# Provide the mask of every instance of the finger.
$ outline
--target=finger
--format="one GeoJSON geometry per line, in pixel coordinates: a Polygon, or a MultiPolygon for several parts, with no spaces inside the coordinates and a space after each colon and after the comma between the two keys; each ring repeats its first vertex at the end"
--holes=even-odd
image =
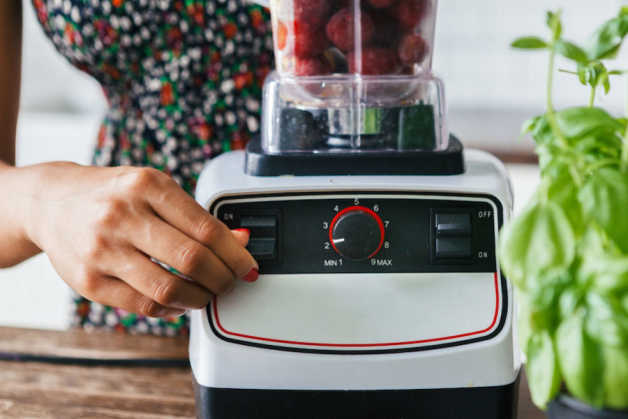
{"type": "Polygon", "coordinates": [[[172,267],[207,290],[215,294],[223,294],[232,288],[235,278],[233,272],[211,251],[199,243],[191,239],[175,228],[153,215],[146,215],[144,227],[135,229],[135,233],[130,239],[132,245],[141,252],[162,262],[172,267]]]}
{"type": "Polygon", "coordinates": [[[235,236],[237,241],[244,247],[248,244],[250,237],[250,230],[245,228],[239,228],[231,231],[234,236],[235,236]]]}
{"type": "Polygon", "coordinates": [[[140,293],[124,282],[116,278],[103,275],[96,278],[92,278],[89,285],[83,290],[78,290],[81,294],[90,300],[109,306],[120,308],[126,311],[150,317],[168,317],[179,316],[185,313],[185,310],[166,307],[147,297],[140,293]]]}
{"type": "Polygon", "coordinates": [[[124,281],[140,293],[166,307],[181,309],[199,309],[207,306],[212,294],[206,289],[197,284],[178,277],[170,273],[151,261],[144,255],[136,251],[125,254],[126,262],[122,265],[118,264],[111,274],[124,281]]]}
{"type": "Polygon", "coordinates": [[[173,188],[162,188],[158,191],[147,194],[149,204],[159,217],[188,236],[207,247],[230,268],[237,278],[243,278],[250,274],[253,269],[258,270],[259,266],[255,260],[245,248],[238,241],[225,225],[206,211],[190,196],[173,182],[173,188]]]}

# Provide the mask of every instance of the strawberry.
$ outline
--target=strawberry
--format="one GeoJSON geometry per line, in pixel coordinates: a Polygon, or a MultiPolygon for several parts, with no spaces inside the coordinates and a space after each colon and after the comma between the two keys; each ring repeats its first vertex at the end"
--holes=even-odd
{"type": "Polygon", "coordinates": [[[407,30],[413,30],[419,25],[427,10],[428,5],[427,0],[399,0],[397,4],[392,9],[392,14],[400,23],[403,28],[407,30]]]}
{"type": "Polygon", "coordinates": [[[315,57],[301,58],[297,57],[296,59],[295,74],[298,76],[314,76],[330,74],[332,70],[330,63],[322,57],[315,57]]]}
{"type": "Polygon", "coordinates": [[[323,25],[327,18],[331,8],[330,0],[293,0],[294,17],[295,21],[307,22],[315,28],[319,28],[323,25]]]}
{"type": "MultiPolygon", "coordinates": [[[[331,41],[341,50],[346,52],[352,50],[355,45],[355,29],[354,14],[352,8],[343,8],[333,15],[327,25],[326,29],[327,37],[331,41]]],[[[374,35],[374,24],[372,19],[364,10],[360,14],[361,18],[362,45],[367,45],[374,35]]]]}
{"type": "Polygon", "coordinates": [[[400,41],[398,52],[401,62],[406,65],[410,65],[422,62],[428,51],[428,46],[426,41],[418,34],[408,34],[400,41]]]}
{"type": "Polygon", "coordinates": [[[347,56],[348,66],[351,73],[360,73],[366,75],[382,75],[397,74],[400,70],[400,64],[396,53],[392,49],[377,47],[371,47],[362,49],[362,60],[361,71],[359,71],[358,61],[355,52],[350,52],[347,56]]]}
{"type": "Polygon", "coordinates": [[[320,54],[329,46],[329,42],[326,37],[323,31],[319,30],[305,22],[295,21],[294,24],[294,35],[295,39],[294,52],[297,57],[312,57],[320,54]]]}

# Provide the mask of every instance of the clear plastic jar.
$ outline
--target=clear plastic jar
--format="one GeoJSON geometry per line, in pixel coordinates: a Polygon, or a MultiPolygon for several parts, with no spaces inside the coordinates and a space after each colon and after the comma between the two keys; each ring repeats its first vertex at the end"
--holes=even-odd
{"type": "Polygon", "coordinates": [[[445,118],[445,104],[443,83],[431,75],[437,0],[270,0],[277,71],[267,78],[264,94],[262,129],[262,145],[267,152],[317,152],[439,150],[448,147],[448,133],[445,118]]]}

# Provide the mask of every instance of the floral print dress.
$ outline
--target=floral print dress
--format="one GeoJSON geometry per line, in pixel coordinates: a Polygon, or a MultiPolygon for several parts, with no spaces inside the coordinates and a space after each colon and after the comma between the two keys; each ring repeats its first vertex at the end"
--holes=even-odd
{"type": "MultiPolygon", "coordinates": [[[[199,175],[207,160],[225,151],[242,149],[259,128],[261,90],[265,77],[273,67],[272,35],[268,10],[245,0],[32,0],[39,22],[54,45],[74,66],[94,77],[102,85],[109,107],[99,132],[93,160],[94,165],[105,166],[131,165],[155,167],[169,174],[189,193],[193,193],[199,175]]],[[[74,304],[75,324],[88,328],[103,327],[142,333],[173,335],[187,333],[187,317],[162,320],[146,318],[91,302],[77,296],[74,304]]]]}

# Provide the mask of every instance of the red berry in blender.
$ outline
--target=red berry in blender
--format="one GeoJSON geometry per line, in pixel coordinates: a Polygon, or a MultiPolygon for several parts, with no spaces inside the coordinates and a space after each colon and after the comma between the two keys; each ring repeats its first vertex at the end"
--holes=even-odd
{"type": "Polygon", "coordinates": [[[404,29],[411,30],[415,28],[419,25],[427,10],[428,5],[426,0],[399,0],[397,4],[392,9],[392,14],[400,23],[404,29]]]}
{"type": "Polygon", "coordinates": [[[400,69],[399,61],[396,53],[392,49],[377,47],[372,47],[370,48],[364,48],[361,52],[361,70],[360,72],[358,59],[355,52],[350,52],[347,57],[350,73],[359,73],[365,75],[385,75],[398,73],[400,69]]]}
{"type": "Polygon", "coordinates": [[[368,0],[368,2],[372,7],[377,8],[386,8],[391,6],[396,0],[368,0]]]}
{"type": "Polygon", "coordinates": [[[314,27],[308,23],[299,21],[294,21],[294,35],[295,39],[294,52],[297,57],[312,57],[320,54],[328,47],[329,42],[323,31],[314,27]]]}
{"type": "Polygon", "coordinates": [[[330,74],[332,70],[330,63],[324,58],[320,57],[310,57],[302,58],[296,57],[295,74],[298,76],[314,76],[330,74]]]}
{"type": "Polygon", "coordinates": [[[422,62],[426,55],[428,50],[427,42],[418,34],[407,34],[402,40],[399,45],[399,58],[403,64],[410,65],[422,62]]]}
{"type": "Polygon", "coordinates": [[[330,11],[331,7],[329,0],[293,0],[294,16],[295,21],[307,22],[316,28],[320,27],[326,20],[330,11]]]}
{"type": "MultiPolygon", "coordinates": [[[[355,28],[354,13],[352,8],[343,8],[333,15],[326,27],[327,36],[330,41],[341,50],[346,52],[352,50],[355,45],[355,28]]],[[[374,24],[372,19],[364,10],[360,11],[362,45],[366,45],[372,38],[374,33],[374,24]]]]}

